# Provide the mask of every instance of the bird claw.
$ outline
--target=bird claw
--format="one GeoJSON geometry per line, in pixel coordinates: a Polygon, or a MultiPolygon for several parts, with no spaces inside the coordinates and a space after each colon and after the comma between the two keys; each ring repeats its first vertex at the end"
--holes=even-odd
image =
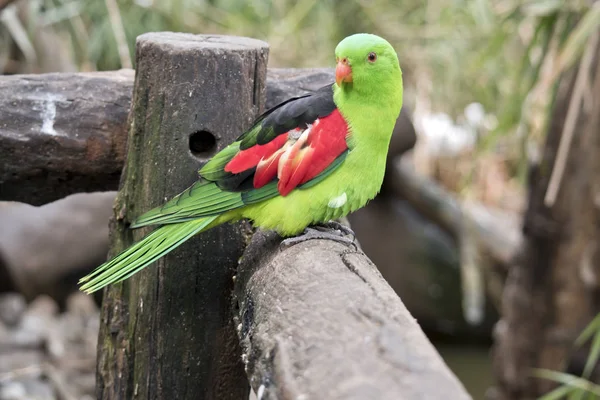
{"type": "Polygon", "coordinates": [[[353,231],[348,227],[335,221],[330,221],[307,227],[301,235],[284,239],[280,244],[280,248],[286,248],[313,239],[325,239],[335,241],[347,245],[352,245],[358,251],[358,247],[355,241],[356,237],[353,231]],[[352,236],[352,238],[347,238],[346,235],[352,236]]]}
{"type": "Polygon", "coordinates": [[[352,236],[352,241],[356,240],[356,236],[353,230],[348,226],[336,221],[330,221],[313,226],[313,228],[319,231],[325,231],[330,230],[339,231],[342,237],[345,235],[352,236]]]}

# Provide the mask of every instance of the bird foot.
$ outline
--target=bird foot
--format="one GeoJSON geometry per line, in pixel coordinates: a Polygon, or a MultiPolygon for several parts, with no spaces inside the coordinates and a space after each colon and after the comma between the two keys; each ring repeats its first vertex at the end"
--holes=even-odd
{"type": "Polygon", "coordinates": [[[321,231],[331,230],[338,231],[341,233],[339,235],[343,237],[345,235],[352,236],[352,241],[356,240],[356,236],[353,230],[348,226],[336,221],[330,221],[318,224],[313,226],[314,229],[321,231]]]}
{"type": "Polygon", "coordinates": [[[301,235],[284,239],[281,243],[280,248],[286,248],[313,239],[324,239],[331,240],[348,245],[353,245],[357,251],[358,247],[355,241],[356,236],[352,230],[348,227],[335,221],[330,221],[307,227],[301,235]],[[351,239],[345,236],[352,236],[351,239]]]}

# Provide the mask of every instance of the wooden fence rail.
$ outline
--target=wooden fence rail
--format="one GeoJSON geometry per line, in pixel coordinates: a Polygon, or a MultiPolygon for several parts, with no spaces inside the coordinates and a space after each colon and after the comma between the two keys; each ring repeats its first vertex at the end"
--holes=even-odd
{"type": "MultiPolygon", "coordinates": [[[[82,73],[64,73],[0,76],[0,196],[2,200],[20,201],[35,205],[42,205],[74,193],[117,189],[125,158],[127,135],[127,121],[133,91],[134,71],[125,69],[117,71],[82,73]]],[[[267,71],[266,86],[266,109],[292,96],[300,95],[334,81],[334,69],[282,69],[274,68],[267,71]]],[[[398,154],[411,148],[415,141],[414,132],[405,128],[412,124],[405,108],[397,121],[391,152],[398,154]]]]}
{"type": "Polygon", "coordinates": [[[35,205],[41,205],[78,192],[116,190],[125,158],[127,135],[127,118],[131,103],[134,73],[130,70],[106,72],[82,73],[62,73],[31,75],[0,76],[0,199],[25,202],[35,205]]]}
{"type": "Polygon", "coordinates": [[[258,231],[245,251],[236,277],[234,307],[237,330],[243,346],[243,358],[252,387],[264,399],[376,399],[380,400],[443,399],[461,400],[470,398],[458,380],[449,370],[398,297],[364,253],[351,246],[328,240],[310,240],[284,249],[277,234],[258,231]]]}

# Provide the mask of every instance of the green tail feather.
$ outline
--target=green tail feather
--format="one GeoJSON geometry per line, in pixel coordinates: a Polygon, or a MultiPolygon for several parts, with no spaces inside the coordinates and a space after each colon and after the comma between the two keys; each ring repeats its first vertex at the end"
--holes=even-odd
{"type": "Polygon", "coordinates": [[[132,229],[150,225],[179,224],[179,223],[217,215],[236,208],[243,206],[242,195],[240,192],[229,192],[221,190],[215,183],[202,180],[196,182],[186,190],[164,204],[149,211],[138,217],[130,226],[132,229]]]}
{"type": "Polygon", "coordinates": [[[110,284],[123,281],[174,249],[196,234],[208,227],[218,216],[214,216],[182,223],[163,226],[155,230],[138,242],[129,247],[112,259],[103,264],[86,276],[80,279],[81,290],[89,294],[101,289],[110,284]]]}

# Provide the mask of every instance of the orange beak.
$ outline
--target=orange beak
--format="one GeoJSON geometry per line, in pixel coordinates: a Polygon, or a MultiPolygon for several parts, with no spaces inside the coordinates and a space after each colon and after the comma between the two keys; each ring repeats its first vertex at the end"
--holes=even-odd
{"type": "Polygon", "coordinates": [[[352,75],[352,70],[348,62],[347,58],[343,58],[338,60],[336,71],[336,81],[337,85],[341,87],[342,82],[353,82],[352,75]]]}

